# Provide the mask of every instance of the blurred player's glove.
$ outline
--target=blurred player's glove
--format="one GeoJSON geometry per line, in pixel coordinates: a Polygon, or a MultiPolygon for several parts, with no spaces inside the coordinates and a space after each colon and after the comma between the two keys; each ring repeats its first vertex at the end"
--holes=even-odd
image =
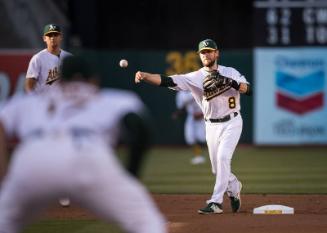
{"type": "Polygon", "coordinates": [[[203,81],[204,96],[207,101],[223,93],[228,90],[232,87],[232,79],[225,77],[219,74],[220,73],[216,71],[212,71],[207,75],[203,81]]]}

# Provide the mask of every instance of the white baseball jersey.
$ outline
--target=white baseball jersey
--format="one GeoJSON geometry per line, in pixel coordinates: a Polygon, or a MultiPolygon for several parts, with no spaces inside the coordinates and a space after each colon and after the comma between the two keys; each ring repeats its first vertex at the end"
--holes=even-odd
{"type": "Polygon", "coordinates": [[[61,50],[60,54],[61,55],[57,56],[51,53],[47,49],[43,49],[43,50],[34,55],[31,59],[27,71],[26,78],[33,78],[37,80],[36,86],[34,91],[37,93],[45,92],[48,91],[51,86],[56,86],[58,82],[55,82],[50,85],[46,84],[47,80],[55,78],[59,75],[59,68],[62,61],[65,57],[72,55],[71,53],[61,50]]]}
{"type": "Polygon", "coordinates": [[[109,89],[103,90],[98,93],[92,86],[77,82],[67,85],[66,89],[51,89],[48,93],[44,93],[40,96],[32,94],[25,96],[16,96],[9,103],[3,107],[0,119],[3,121],[8,135],[14,135],[23,140],[28,139],[29,135],[40,130],[47,132],[65,130],[71,127],[81,127],[97,133],[110,142],[110,145],[115,145],[119,131],[119,122],[123,116],[129,112],[134,112],[139,113],[144,109],[144,105],[134,93],[121,90],[109,89]],[[24,117],[24,113],[28,113],[29,117],[24,117]]]}
{"type": "MultiPolygon", "coordinates": [[[[209,74],[203,67],[197,71],[185,74],[171,76],[174,82],[178,86],[173,88],[177,90],[186,90],[191,91],[194,98],[201,108],[203,112],[205,119],[209,119],[220,118],[230,114],[230,113],[240,111],[240,92],[232,88],[215,98],[209,101],[206,101],[203,96],[203,81],[205,77],[209,74]]],[[[236,69],[219,65],[218,68],[218,72],[222,75],[229,78],[233,79],[239,83],[247,83],[245,77],[239,73],[236,69]]]]}
{"type": "MultiPolygon", "coordinates": [[[[197,71],[185,74],[171,76],[174,82],[177,86],[171,89],[180,90],[190,90],[194,98],[203,111],[204,117],[206,120],[206,139],[208,147],[210,160],[212,167],[212,171],[216,176],[216,181],[211,198],[207,200],[207,204],[213,202],[222,204],[225,191],[230,196],[236,196],[240,192],[241,186],[237,178],[231,171],[231,161],[242,131],[242,126],[243,122],[240,113],[240,95],[239,91],[232,88],[208,101],[204,98],[203,83],[204,78],[209,74],[203,67],[197,71]],[[211,122],[210,119],[225,119],[226,115],[228,117],[226,121],[220,122],[211,122]]],[[[245,77],[239,73],[236,69],[219,65],[218,68],[218,72],[224,76],[232,79],[239,83],[247,83],[245,77]]]]}
{"type": "Polygon", "coordinates": [[[78,82],[74,82],[53,90],[47,94],[38,95],[32,94],[22,97],[16,96],[6,104],[0,113],[0,121],[8,135],[16,135],[22,140],[14,155],[0,193],[0,228],[3,233],[15,233],[20,231],[26,221],[51,201],[55,201],[59,198],[65,196],[82,206],[89,209],[107,221],[115,221],[127,232],[166,233],[165,222],[149,195],[139,182],[138,182],[125,171],[117,160],[113,150],[105,141],[114,137],[111,143],[115,140],[121,118],[130,111],[138,113],[143,110],[143,104],[135,94],[127,91],[109,90],[98,91],[94,86],[78,82]],[[141,209],[143,214],[138,214],[141,209]]]}
{"type": "Polygon", "coordinates": [[[199,119],[194,117],[196,115],[202,114],[202,110],[201,109],[195,101],[191,93],[187,91],[178,91],[176,95],[176,105],[178,109],[182,109],[185,108],[187,113],[187,115],[184,127],[184,135],[186,143],[190,145],[194,144],[198,142],[205,142],[205,125],[203,117],[199,119]]]}

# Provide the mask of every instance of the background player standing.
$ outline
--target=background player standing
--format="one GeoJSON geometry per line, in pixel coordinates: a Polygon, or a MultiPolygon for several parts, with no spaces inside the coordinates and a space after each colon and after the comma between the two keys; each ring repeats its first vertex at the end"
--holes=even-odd
{"type": "MultiPolygon", "coordinates": [[[[126,172],[117,160],[111,145],[116,140],[117,126],[127,121],[131,127],[142,129],[140,122],[144,106],[134,93],[114,90],[99,90],[92,71],[88,68],[88,64],[78,57],[68,57],[63,64],[62,81],[57,88],[42,96],[30,95],[15,98],[5,105],[0,114],[0,139],[15,134],[21,139],[21,143],[14,153],[7,175],[2,183],[0,197],[0,233],[17,233],[50,202],[62,196],[69,196],[77,203],[93,212],[103,219],[116,222],[127,232],[148,233],[165,233],[166,229],[164,220],[147,192],[140,183],[126,172]],[[29,117],[24,117],[23,113],[29,110],[29,117]]],[[[0,140],[0,151],[4,149],[4,142],[0,140]]]]}
{"type": "MultiPolygon", "coordinates": [[[[46,48],[34,55],[30,61],[27,72],[26,76],[25,85],[25,92],[31,92],[40,93],[49,91],[49,89],[57,85],[57,81],[59,80],[59,73],[60,65],[63,59],[68,56],[73,55],[61,49],[61,45],[63,38],[62,32],[60,26],[55,24],[49,24],[45,26],[43,32],[43,40],[46,44],[46,48]]],[[[70,202],[69,198],[60,198],[59,203],[64,207],[70,206],[70,202]]]]}
{"type": "Polygon", "coordinates": [[[56,85],[55,81],[56,82],[59,78],[59,67],[62,60],[67,56],[71,55],[70,53],[65,51],[61,49],[61,45],[63,38],[62,32],[60,26],[53,24],[49,24],[44,27],[43,36],[43,40],[46,44],[46,48],[34,55],[30,61],[27,72],[26,76],[25,85],[25,91],[28,92],[34,91],[38,93],[49,90],[50,86],[56,85]]]}
{"type": "Polygon", "coordinates": [[[212,195],[205,207],[198,210],[200,214],[223,213],[223,198],[225,191],[230,198],[232,211],[235,212],[239,211],[241,204],[240,194],[242,186],[241,182],[237,178],[231,171],[231,164],[233,154],[241,134],[243,121],[240,112],[240,93],[250,94],[250,87],[244,76],[239,73],[236,69],[216,64],[219,57],[219,51],[215,42],[209,38],[200,42],[198,46],[199,55],[203,65],[203,68],[187,74],[175,75],[169,77],[158,74],[154,74],[138,71],[135,75],[135,82],[138,83],[144,81],[154,85],[168,87],[177,90],[183,90],[190,91],[203,112],[206,124],[206,137],[212,169],[212,171],[216,176],[216,180],[212,195]]]}
{"type": "Polygon", "coordinates": [[[202,154],[202,147],[205,142],[205,125],[201,108],[198,106],[190,92],[186,91],[178,91],[176,95],[176,101],[177,111],[174,112],[172,116],[175,119],[181,115],[186,112],[187,116],[184,125],[184,136],[186,143],[192,147],[193,152],[194,156],[191,160],[191,164],[201,164],[205,162],[205,158],[202,154]]]}

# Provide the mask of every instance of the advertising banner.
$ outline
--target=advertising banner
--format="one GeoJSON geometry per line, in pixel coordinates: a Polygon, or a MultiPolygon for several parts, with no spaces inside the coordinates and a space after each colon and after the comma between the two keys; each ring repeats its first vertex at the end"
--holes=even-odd
{"type": "Polygon", "coordinates": [[[254,54],[255,93],[254,114],[254,142],[257,144],[327,144],[327,48],[311,48],[304,47],[300,48],[256,48],[254,54]]]}

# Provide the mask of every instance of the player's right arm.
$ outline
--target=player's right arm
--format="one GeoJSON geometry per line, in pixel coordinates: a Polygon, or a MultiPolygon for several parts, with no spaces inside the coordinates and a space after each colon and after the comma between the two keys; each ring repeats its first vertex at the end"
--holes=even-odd
{"type": "Polygon", "coordinates": [[[167,87],[175,87],[176,85],[171,77],[166,76],[158,74],[153,74],[145,72],[138,71],[135,75],[135,83],[139,83],[143,81],[153,85],[167,87]]]}
{"type": "Polygon", "coordinates": [[[28,93],[34,90],[36,86],[37,80],[38,77],[41,69],[40,68],[40,62],[38,56],[39,55],[34,55],[30,61],[26,75],[26,77],[24,87],[25,91],[28,93]]]}
{"type": "Polygon", "coordinates": [[[31,77],[27,78],[26,77],[25,83],[25,87],[24,85],[25,92],[30,93],[28,92],[32,92],[35,89],[37,81],[35,78],[29,78],[31,77]]]}
{"type": "Polygon", "coordinates": [[[191,79],[195,77],[193,73],[184,74],[178,75],[167,76],[160,74],[153,74],[145,72],[138,71],[135,75],[135,83],[139,83],[143,81],[153,85],[164,87],[167,87],[171,89],[176,90],[190,91],[193,89],[200,89],[194,85],[194,81],[191,79]]]}
{"type": "Polygon", "coordinates": [[[153,74],[145,72],[138,71],[135,75],[135,83],[139,83],[143,81],[144,81],[150,84],[158,86],[161,84],[161,76],[158,74],[153,74]]]}

